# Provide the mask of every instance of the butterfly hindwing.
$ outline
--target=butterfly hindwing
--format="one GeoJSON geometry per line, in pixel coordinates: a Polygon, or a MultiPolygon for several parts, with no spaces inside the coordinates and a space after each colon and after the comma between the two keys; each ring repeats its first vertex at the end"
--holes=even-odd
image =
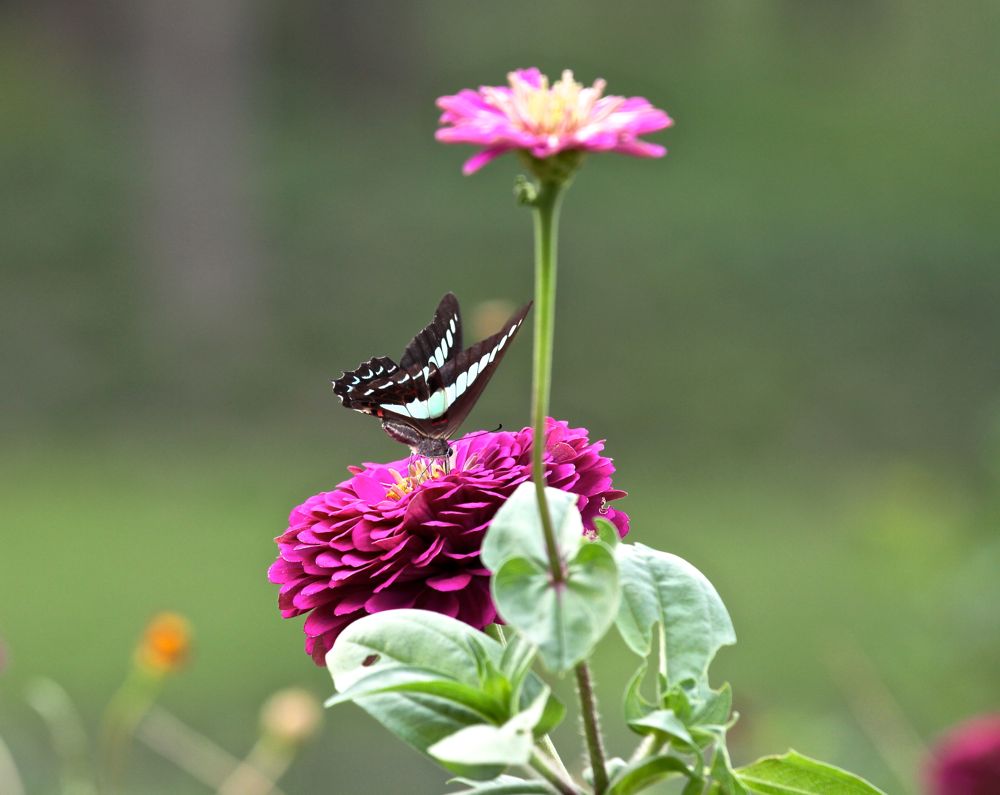
{"type": "Polygon", "coordinates": [[[333,389],[345,407],[372,413],[364,408],[377,402],[375,399],[388,383],[392,383],[394,377],[400,376],[403,371],[393,360],[387,357],[374,357],[352,371],[346,372],[339,378],[333,381],[333,389]]]}

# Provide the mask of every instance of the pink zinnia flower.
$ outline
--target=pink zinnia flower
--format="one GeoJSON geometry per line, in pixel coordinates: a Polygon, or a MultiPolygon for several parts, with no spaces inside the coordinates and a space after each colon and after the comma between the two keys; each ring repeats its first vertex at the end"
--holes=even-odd
{"type": "Polygon", "coordinates": [[[662,157],[667,151],[661,146],[640,140],[639,136],[669,127],[673,122],[667,114],[640,97],[602,96],[606,83],[600,78],[589,89],[574,81],[572,71],[564,71],[560,80],[551,85],[536,67],[508,73],[509,86],[483,86],[477,91],[466,89],[455,95],[438,98],[437,105],[444,111],[439,121],[447,126],[437,130],[436,139],[449,143],[466,143],[485,147],[464,164],[463,172],[470,175],[495,158],[511,150],[522,150],[536,158],[543,159],[567,150],[614,151],[639,157],[662,157]]]}
{"type": "MultiPolygon", "coordinates": [[[[443,613],[481,629],[498,618],[489,591],[489,573],[478,558],[483,536],[498,508],[531,473],[532,428],[517,432],[476,432],[454,442],[453,468],[446,474],[437,463],[427,466],[422,459],[351,467],[352,476],[331,491],[313,496],[291,512],[287,531],[276,539],[280,555],[269,571],[269,580],[280,585],[279,606],[285,618],[305,614],[306,650],[319,665],[341,631],[350,623],[367,614],[395,608],[419,608],[443,613]]],[[[545,459],[548,485],[579,495],[578,504],[586,530],[594,531],[594,519],[601,516],[612,522],[623,537],[628,531],[628,515],[607,505],[626,493],[612,488],[613,461],[601,454],[603,442],[589,443],[586,428],[571,429],[566,422],[548,420],[545,459]]]]}
{"type": "Polygon", "coordinates": [[[927,771],[929,790],[932,795],[996,795],[1000,790],[1000,715],[989,715],[970,720],[950,732],[935,748],[927,771]]]}

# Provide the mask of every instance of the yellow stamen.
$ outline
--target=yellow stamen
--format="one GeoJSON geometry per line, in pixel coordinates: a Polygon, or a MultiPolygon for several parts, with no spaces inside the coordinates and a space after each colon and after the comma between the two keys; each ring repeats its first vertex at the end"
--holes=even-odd
{"type": "Polygon", "coordinates": [[[386,498],[398,501],[402,499],[405,495],[413,492],[421,484],[427,481],[438,478],[448,473],[443,459],[428,459],[418,459],[408,465],[408,474],[404,476],[394,469],[389,469],[396,483],[387,489],[386,498]]]}
{"type": "Polygon", "coordinates": [[[560,136],[569,135],[588,123],[597,101],[601,98],[606,84],[604,80],[597,79],[591,87],[587,88],[575,81],[572,71],[564,70],[560,79],[550,86],[547,78],[543,76],[538,87],[532,86],[512,72],[508,76],[511,92],[510,98],[495,91],[487,92],[487,98],[507,114],[510,119],[527,132],[547,136],[556,144],[560,136]]]}

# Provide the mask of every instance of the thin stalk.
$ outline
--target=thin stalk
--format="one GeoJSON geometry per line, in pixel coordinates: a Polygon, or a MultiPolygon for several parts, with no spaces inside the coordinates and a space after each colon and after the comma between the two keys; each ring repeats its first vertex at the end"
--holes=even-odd
{"type": "Polygon", "coordinates": [[[555,533],[545,494],[546,486],[544,460],[547,416],[549,412],[553,350],[557,260],[557,230],[563,186],[561,182],[546,181],[541,183],[534,204],[535,256],[534,354],[532,420],[534,441],[533,446],[532,469],[540,515],[553,583],[558,587],[565,581],[565,574],[555,538],[555,533]]]}
{"type": "Polygon", "coordinates": [[[529,763],[531,768],[552,785],[563,795],[579,795],[580,791],[572,780],[553,770],[548,761],[539,752],[533,752],[529,763]]]}
{"type": "Polygon", "coordinates": [[[283,743],[276,743],[273,739],[265,736],[258,739],[247,756],[241,763],[218,788],[217,795],[271,795],[274,790],[274,784],[286,771],[293,761],[295,754],[294,746],[283,743]]]}
{"type": "Polygon", "coordinates": [[[105,795],[116,795],[121,789],[128,754],[132,737],[141,720],[156,700],[162,685],[162,678],[137,666],[132,668],[119,690],[114,694],[105,710],[99,748],[101,761],[100,772],[101,792],[105,795]]]}
{"type": "Polygon", "coordinates": [[[591,763],[595,795],[603,795],[607,788],[609,781],[607,773],[603,741],[600,731],[596,701],[588,664],[584,661],[576,666],[575,671],[578,693],[581,705],[581,715],[587,748],[591,763]]]}
{"type": "MultiPolygon", "coordinates": [[[[59,765],[62,792],[76,795],[94,795],[97,791],[86,732],[79,715],[67,692],[54,679],[38,678],[29,682],[25,696],[28,703],[44,721],[49,732],[52,747],[59,765]]],[[[1,785],[0,792],[8,792],[1,785]]]]}
{"type": "Polygon", "coordinates": [[[171,713],[158,706],[154,705],[144,717],[136,730],[137,739],[161,756],[173,763],[214,792],[239,766],[242,761],[217,745],[215,741],[199,733],[171,713]]]}
{"type": "Polygon", "coordinates": [[[1,737],[0,740],[0,789],[9,795],[24,795],[25,791],[21,777],[13,756],[9,748],[1,737]]]}
{"type": "MultiPolygon", "coordinates": [[[[550,403],[556,292],[558,222],[562,196],[566,183],[559,180],[541,180],[533,202],[535,241],[535,317],[532,420],[533,440],[532,469],[540,516],[553,585],[558,590],[564,585],[566,576],[556,542],[554,529],[545,494],[546,483],[544,461],[546,426],[550,403]]],[[[603,745],[589,669],[584,661],[575,668],[587,747],[593,773],[596,795],[601,795],[607,789],[608,783],[603,745]]]]}
{"type": "Polygon", "coordinates": [[[572,776],[559,755],[558,750],[551,738],[547,733],[541,737],[538,743],[546,753],[562,775],[568,780],[572,780],[572,776]]]}

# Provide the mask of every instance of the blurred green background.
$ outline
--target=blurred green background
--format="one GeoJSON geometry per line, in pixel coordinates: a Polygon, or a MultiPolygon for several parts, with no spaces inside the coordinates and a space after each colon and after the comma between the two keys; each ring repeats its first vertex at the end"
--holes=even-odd
{"type": "MultiPolygon", "coordinates": [[[[318,2],[42,0],[0,3],[0,338],[4,382],[0,631],[8,662],[0,677],[0,727],[32,794],[58,792],[51,748],[22,694],[32,676],[52,676],[68,689],[91,726],[126,672],[132,646],[150,614],[167,607],[188,615],[198,631],[193,662],[167,685],[163,705],[238,755],[253,743],[258,706],[274,689],[298,683],[324,698],[332,686],[303,653],[300,621],[281,621],[265,574],[290,507],[341,480],[348,464],[400,455],[374,422],[340,409],[327,380],[372,354],[397,355],[449,288],[468,310],[487,300],[525,301],[532,287],[530,217],[512,201],[513,157],[463,179],[459,165],[474,150],[435,144],[436,97],[472,85],[501,83],[512,67],[572,68],[583,83],[604,76],[612,93],[642,94],[676,118],[664,161],[591,157],[565,202],[553,412],[608,439],[635,539],[685,556],[712,578],[731,610],[741,642],[718,657],[714,679],[732,681],[743,718],[733,738],[737,763],[790,746],[863,773],[890,793],[914,792],[920,747],[962,717],[1000,707],[1000,226],[996,220],[999,6],[988,0],[895,0],[614,3],[318,2]]],[[[352,708],[339,707],[281,784],[294,793],[442,793],[445,775],[352,708]]],[[[465,429],[527,424],[530,346],[525,338],[510,355],[465,429]]],[[[618,717],[621,688],[637,661],[609,637],[595,664],[611,752],[625,754],[632,744],[618,717]]],[[[206,789],[141,746],[130,763],[129,792],[194,794],[206,789]]],[[[569,719],[556,739],[576,761],[574,722],[569,719]]]]}

